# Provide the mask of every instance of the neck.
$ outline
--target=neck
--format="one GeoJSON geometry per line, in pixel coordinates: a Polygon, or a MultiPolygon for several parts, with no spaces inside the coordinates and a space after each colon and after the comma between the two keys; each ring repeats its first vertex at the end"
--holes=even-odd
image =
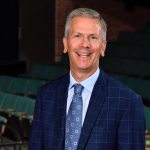
{"type": "Polygon", "coordinates": [[[96,67],[96,69],[91,72],[92,71],[88,72],[83,70],[82,71],[78,71],[78,72],[71,69],[71,73],[75,80],[80,83],[81,82],[89,77],[93,74],[94,74],[97,69],[96,67]]]}

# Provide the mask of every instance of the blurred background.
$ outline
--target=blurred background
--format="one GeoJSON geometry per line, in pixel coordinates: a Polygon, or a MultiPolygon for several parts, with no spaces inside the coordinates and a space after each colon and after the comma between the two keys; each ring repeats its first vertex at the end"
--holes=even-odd
{"type": "Polygon", "coordinates": [[[27,0],[4,0],[0,2],[0,86],[0,150],[15,150],[28,149],[27,146],[31,128],[36,97],[37,90],[41,85],[45,84],[48,80],[52,80],[60,76],[69,71],[69,65],[68,56],[63,53],[63,45],[62,40],[64,32],[64,28],[66,17],[71,10],[80,7],[88,7],[96,10],[102,14],[108,25],[107,41],[108,41],[105,58],[100,61],[100,66],[111,76],[116,79],[121,81],[141,95],[144,107],[146,122],[146,129],[145,133],[146,139],[146,150],[150,150],[150,1],[148,0],[84,0],[27,0]]]}

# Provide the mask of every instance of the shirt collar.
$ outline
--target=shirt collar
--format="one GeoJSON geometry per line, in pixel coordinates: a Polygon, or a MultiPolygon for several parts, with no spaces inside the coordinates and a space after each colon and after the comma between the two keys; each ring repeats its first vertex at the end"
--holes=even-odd
{"type": "MultiPolygon", "coordinates": [[[[100,73],[100,69],[98,68],[95,72],[94,74],[93,74],[89,77],[81,82],[80,84],[86,89],[90,92],[92,92],[94,86],[97,80],[100,73]]],[[[70,73],[70,80],[69,91],[73,86],[74,84],[78,83],[74,78],[71,73],[71,70],[70,73]]]]}

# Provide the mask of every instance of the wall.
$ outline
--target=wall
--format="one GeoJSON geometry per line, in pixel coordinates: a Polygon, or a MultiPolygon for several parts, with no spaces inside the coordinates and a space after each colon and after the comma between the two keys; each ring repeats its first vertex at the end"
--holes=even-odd
{"type": "Polygon", "coordinates": [[[54,61],[54,39],[55,41],[54,34],[54,23],[55,21],[53,17],[55,12],[55,5],[54,1],[44,0],[20,0],[19,20],[20,32],[20,40],[19,44],[20,54],[20,58],[21,60],[25,60],[27,63],[27,69],[29,70],[33,63],[50,63],[54,61]]]}

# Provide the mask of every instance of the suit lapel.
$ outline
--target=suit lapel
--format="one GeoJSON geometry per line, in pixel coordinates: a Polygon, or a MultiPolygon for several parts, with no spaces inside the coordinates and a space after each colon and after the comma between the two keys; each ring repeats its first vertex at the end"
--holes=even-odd
{"type": "Polygon", "coordinates": [[[101,111],[102,106],[105,100],[107,94],[106,85],[106,81],[104,71],[103,73],[102,69],[99,77],[94,87],[91,97],[89,105],[86,116],[84,122],[81,134],[79,141],[78,150],[83,150],[85,147],[88,139],[95,123],[98,116],[101,111]]]}
{"type": "Polygon", "coordinates": [[[58,138],[57,139],[57,146],[55,145],[57,148],[58,149],[63,149],[64,145],[65,133],[65,127],[66,111],[67,99],[68,93],[69,79],[69,75],[67,75],[63,80],[59,82],[59,84],[56,95],[57,102],[56,113],[57,113],[56,116],[55,130],[55,134],[58,138]]]}

